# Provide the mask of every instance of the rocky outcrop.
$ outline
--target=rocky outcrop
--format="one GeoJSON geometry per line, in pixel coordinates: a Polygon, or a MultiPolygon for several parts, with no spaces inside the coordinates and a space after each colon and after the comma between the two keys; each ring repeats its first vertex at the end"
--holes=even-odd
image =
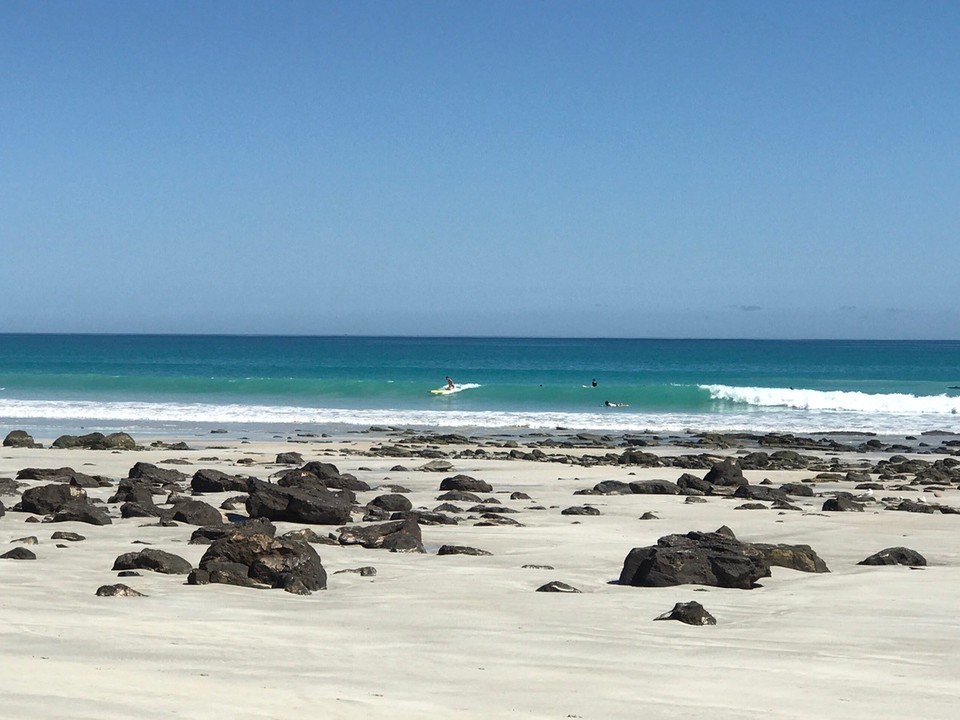
{"type": "Polygon", "coordinates": [[[249,481],[249,497],[246,503],[246,508],[251,519],[260,517],[275,521],[282,521],[311,524],[328,524],[339,525],[350,520],[351,505],[329,491],[317,489],[310,491],[289,487],[283,487],[254,479],[249,481]]]}
{"type": "Polygon", "coordinates": [[[1,444],[5,447],[20,448],[41,448],[42,444],[36,443],[33,438],[26,431],[20,430],[15,430],[8,433],[1,444]]]}
{"type": "Polygon", "coordinates": [[[682,622],[686,624],[699,626],[708,625],[716,625],[716,619],[699,603],[694,601],[683,603],[676,603],[672,610],[655,618],[656,621],[667,620],[674,620],[682,622]]]}
{"type": "Polygon", "coordinates": [[[191,479],[191,488],[194,492],[205,493],[232,492],[247,492],[248,484],[248,478],[232,475],[213,469],[198,469],[191,479]]]}
{"type": "Polygon", "coordinates": [[[488,493],[493,492],[492,486],[485,481],[461,474],[445,478],[441,483],[439,489],[442,491],[457,491],[475,493],[488,493]]]}
{"type": "Polygon", "coordinates": [[[410,519],[399,521],[392,521],[376,525],[343,527],[338,530],[338,540],[341,545],[351,545],[358,544],[365,548],[378,549],[385,549],[396,552],[425,552],[422,542],[422,533],[418,523],[410,519]]]}
{"type": "Polygon", "coordinates": [[[55,513],[68,505],[79,502],[87,503],[87,494],[84,489],[76,485],[55,483],[25,490],[17,507],[24,512],[34,513],[43,515],[55,513]]]}
{"type": "Polygon", "coordinates": [[[214,542],[202,557],[197,570],[191,572],[188,582],[192,584],[221,583],[250,587],[263,586],[283,589],[294,594],[308,594],[313,591],[325,589],[327,585],[327,574],[317,553],[308,543],[287,537],[274,537],[265,532],[236,532],[214,542]]]}
{"type": "Polygon", "coordinates": [[[129,552],[116,557],[112,570],[124,570],[145,569],[164,574],[188,574],[192,568],[191,564],[182,557],[159,549],[149,548],[136,552],[129,552]]]}
{"type": "Polygon", "coordinates": [[[97,432],[80,436],[66,435],[60,436],[52,443],[52,447],[64,449],[75,448],[80,448],[96,450],[131,450],[136,449],[136,442],[126,433],[120,432],[107,435],[97,432]]]}
{"type": "Polygon", "coordinates": [[[858,565],[901,565],[921,567],[927,565],[927,561],[919,552],[902,546],[898,546],[884,549],[866,558],[858,563],[858,565]]]}
{"type": "Polygon", "coordinates": [[[655,546],[634,548],[626,556],[619,580],[620,585],[661,587],[685,584],[694,584],[745,589],[753,588],[758,580],[769,575],[769,564],[761,550],[721,533],[690,532],[684,535],[670,535],[660,538],[655,546]]]}

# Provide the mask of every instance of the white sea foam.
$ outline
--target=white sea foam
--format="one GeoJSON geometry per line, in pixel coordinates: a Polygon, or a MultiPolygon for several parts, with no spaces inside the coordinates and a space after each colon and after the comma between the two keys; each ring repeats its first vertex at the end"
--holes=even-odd
{"type": "Polygon", "coordinates": [[[806,389],[750,387],[741,387],[721,385],[701,385],[700,388],[709,392],[712,399],[723,400],[755,406],[771,408],[779,407],[813,411],[835,411],[870,414],[920,415],[933,414],[947,415],[960,413],[960,397],[944,395],[924,396],[897,393],[891,394],[875,394],[845,391],[822,391],[806,389]]]}
{"type": "Polygon", "coordinates": [[[815,409],[803,411],[745,404],[742,411],[715,413],[658,413],[617,410],[596,412],[537,412],[469,411],[448,408],[431,410],[325,408],[237,404],[66,401],[0,399],[0,423],[41,424],[46,427],[72,429],[97,425],[130,426],[145,432],[161,432],[173,425],[190,425],[200,427],[223,424],[250,426],[288,425],[297,427],[345,425],[358,426],[378,425],[415,427],[552,429],[559,427],[585,430],[631,432],[741,431],[764,432],[824,432],[849,430],[894,434],[910,434],[936,429],[960,431],[960,415],[934,412],[920,414],[907,412],[867,413],[861,410],[815,409]]]}

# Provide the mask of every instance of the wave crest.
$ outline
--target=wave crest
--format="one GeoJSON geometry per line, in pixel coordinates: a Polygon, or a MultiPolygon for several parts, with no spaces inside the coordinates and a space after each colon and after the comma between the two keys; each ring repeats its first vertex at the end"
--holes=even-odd
{"type": "Polygon", "coordinates": [[[960,414],[960,397],[952,397],[944,394],[933,396],[918,396],[900,393],[878,394],[850,391],[824,391],[805,389],[783,388],[743,387],[720,385],[699,385],[700,389],[708,391],[712,399],[763,407],[783,407],[802,410],[833,411],[878,414],[915,415],[938,414],[960,414]]]}

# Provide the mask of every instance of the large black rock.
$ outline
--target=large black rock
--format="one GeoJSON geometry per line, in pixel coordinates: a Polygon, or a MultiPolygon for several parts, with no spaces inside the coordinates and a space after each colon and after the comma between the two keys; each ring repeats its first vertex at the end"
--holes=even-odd
{"type": "Polygon", "coordinates": [[[671,535],[660,538],[655,546],[635,548],[626,555],[619,581],[621,585],[661,587],[685,584],[697,584],[732,588],[751,589],[760,578],[770,575],[770,565],[763,553],[752,545],[718,533],[690,532],[684,535],[671,535]]]}
{"type": "Polygon", "coordinates": [[[917,551],[901,546],[884,549],[866,558],[858,563],[860,565],[892,565],[925,566],[927,563],[926,559],[917,551]]]}
{"type": "Polygon", "coordinates": [[[739,486],[749,484],[746,479],[738,462],[731,458],[727,458],[722,461],[713,465],[704,478],[705,481],[714,485],[725,486],[739,486]]]}
{"type": "Polygon", "coordinates": [[[247,492],[248,480],[242,477],[231,475],[212,469],[199,469],[194,474],[191,480],[191,487],[193,491],[203,493],[230,492],[247,492]]]}
{"type": "Polygon", "coordinates": [[[327,576],[319,555],[307,542],[286,537],[274,537],[266,532],[246,532],[240,531],[215,541],[201,558],[199,570],[191,573],[190,582],[197,585],[206,582],[217,582],[244,586],[265,585],[272,588],[282,588],[290,592],[302,594],[326,588],[327,576]]]}
{"type": "Polygon", "coordinates": [[[393,521],[364,527],[360,526],[343,527],[339,529],[338,541],[343,545],[358,544],[366,548],[377,549],[381,548],[397,552],[425,552],[422,542],[422,534],[419,524],[410,518],[402,521],[393,521]]]}
{"type": "Polygon", "coordinates": [[[296,488],[275,485],[251,478],[248,487],[250,495],[246,503],[246,508],[251,518],[263,517],[273,521],[283,521],[312,524],[329,524],[340,525],[350,520],[351,505],[329,491],[312,490],[308,491],[296,488]]]}
{"type": "Polygon", "coordinates": [[[129,552],[116,557],[112,570],[121,570],[144,569],[166,574],[188,574],[191,569],[190,563],[182,557],[159,549],[149,548],[136,552],[129,552]]]}
{"type": "Polygon", "coordinates": [[[492,486],[485,481],[461,474],[445,478],[441,483],[439,489],[442,491],[459,491],[477,493],[489,493],[493,491],[492,486]]]}
{"type": "Polygon", "coordinates": [[[84,489],[74,484],[63,484],[58,483],[31,488],[23,492],[19,507],[21,511],[39,514],[46,514],[55,513],[67,505],[78,502],[87,503],[87,495],[84,489]]]}

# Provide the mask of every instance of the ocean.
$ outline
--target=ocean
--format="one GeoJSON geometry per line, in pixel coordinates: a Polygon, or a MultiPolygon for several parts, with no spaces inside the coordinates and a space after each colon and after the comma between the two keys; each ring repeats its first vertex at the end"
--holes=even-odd
{"type": "Polygon", "coordinates": [[[224,336],[0,334],[0,430],[23,429],[43,437],[96,430],[158,436],[223,428],[258,435],[297,431],[321,433],[373,425],[471,431],[563,428],[615,432],[752,432],[916,434],[927,431],[960,432],[960,341],[840,341],[224,336]],[[442,387],[447,374],[463,389],[448,396],[429,392],[442,387]]]}

